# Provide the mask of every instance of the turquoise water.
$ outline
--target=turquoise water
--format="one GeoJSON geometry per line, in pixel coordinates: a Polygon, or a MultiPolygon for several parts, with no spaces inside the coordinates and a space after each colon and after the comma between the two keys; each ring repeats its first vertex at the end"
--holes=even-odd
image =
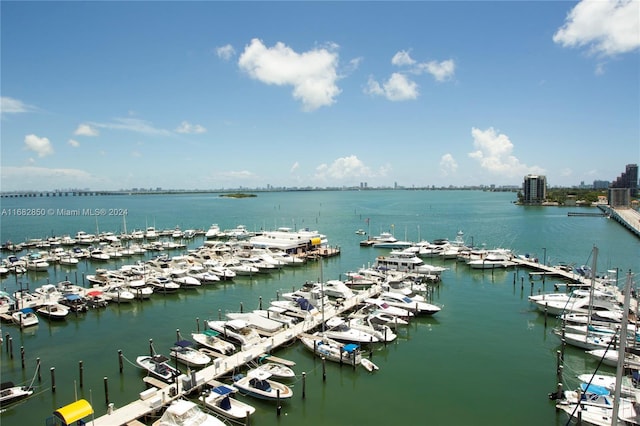
{"type": "MultiPolygon", "coordinates": [[[[158,352],[167,353],[179,330],[186,337],[207,319],[217,318],[220,313],[257,308],[261,297],[265,305],[277,292],[297,287],[308,280],[339,278],[345,272],[373,262],[384,250],[359,247],[359,227],[373,234],[391,230],[399,240],[454,238],[459,229],[476,245],[509,247],[518,253],[530,253],[550,263],[590,264],[591,247],[599,247],[598,271],[614,268],[639,271],[640,241],[615,222],[601,217],[569,217],[565,208],[527,208],[514,205],[515,194],[472,191],[331,191],[321,192],[259,193],[257,198],[233,199],[209,195],[67,197],[0,200],[2,209],[114,209],[127,211],[126,222],[122,216],[1,216],[0,241],[22,241],[31,238],[86,232],[131,230],[152,226],[161,229],[174,227],[207,229],[212,222],[224,229],[244,224],[249,230],[310,227],[328,235],[330,244],[341,247],[341,255],[318,262],[258,278],[239,278],[233,282],[195,290],[88,313],[59,324],[42,320],[36,330],[23,331],[4,323],[1,334],[13,337],[13,360],[2,346],[2,381],[31,382],[37,357],[42,361],[42,378],[35,396],[0,416],[2,425],[41,425],[53,410],[80,397],[92,400],[98,416],[106,412],[104,378],[108,378],[110,400],[118,407],[132,401],[144,387],[138,368],[126,361],[149,351],[149,338],[158,352]],[[125,358],[124,374],[119,374],[117,350],[122,350],[125,358]],[[56,392],[51,392],[50,368],[55,366],[56,392]],[[84,387],[79,387],[79,360],[84,366],[84,387]],[[21,368],[20,347],[25,349],[25,370],[21,368]]],[[[434,301],[444,307],[435,317],[414,320],[391,345],[375,347],[372,360],[381,367],[375,374],[329,364],[324,384],[320,362],[296,344],[275,353],[298,362],[295,371],[307,373],[306,400],[301,398],[302,382],[294,383],[294,399],[284,404],[281,417],[277,418],[274,404],[250,400],[258,409],[251,424],[260,425],[386,424],[390,423],[448,425],[561,425],[566,421],[546,398],[554,388],[558,340],[526,299],[532,289],[525,271],[471,271],[464,265],[447,261],[448,269],[434,295],[434,301]]],[[[82,283],[84,274],[94,272],[96,265],[84,261],[76,268],[52,267],[49,272],[2,279],[1,286],[9,291],[28,283],[31,288],[67,278],[82,283]]],[[[564,372],[574,376],[597,366],[578,351],[568,350],[564,372]]],[[[535,281],[533,291],[541,290],[543,281],[535,281]]],[[[551,281],[545,281],[545,290],[551,290],[551,281]]],[[[199,238],[191,246],[203,244],[199,238]]]]}

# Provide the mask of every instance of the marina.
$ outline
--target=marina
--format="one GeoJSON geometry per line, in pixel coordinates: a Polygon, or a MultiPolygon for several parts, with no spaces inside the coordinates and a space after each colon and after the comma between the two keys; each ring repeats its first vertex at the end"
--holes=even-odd
{"type": "MultiPolygon", "coordinates": [[[[388,344],[378,343],[362,352],[379,369],[329,363],[325,367],[319,358],[298,344],[296,337],[310,335],[322,322],[317,314],[280,331],[263,329],[265,341],[226,357],[213,355],[210,366],[188,372],[173,384],[149,379],[129,362],[153,349],[166,355],[177,340],[176,329],[183,330],[181,337],[202,331],[205,320],[218,320],[228,313],[252,312],[307,283],[346,278],[348,272],[372,266],[377,256],[387,256],[390,249],[359,246],[360,236],[353,231],[363,226],[364,218],[389,223],[383,216],[355,212],[351,221],[336,213],[347,199],[332,193],[332,213],[324,211],[330,200],[318,201],[313,210],[294,214],[300,224],[303,219],[328,236],[329,243],[341,250],[335,256],[311,258],[301,267],[285,267],[276,272],[233,279],[129,303],[109,304],[108,308],[71,316],[61,323],[42,319],[36,329],[21,332],[11,324],[3,324],[2,375],[16,383],[32,383],[35,367],[39,361],[41,379],[34,379],[35,394],[2,414],[2,424],[40,424],[56,409],[84,397],[96,412],[85,420],[90,424],[124,424],[137,421],[148,425],[171,400],[181,397],[194,383],[200,390],[206,383],[232,385],[231,375],[245,369],[266,354],[296,363],[292,397],[281,406],[242,395],[236,397],[257,407],[250,424],[304,423],[324,424],[330,416],[326,404],[348,417],[347,424],[363,421],[375,423],[382,412],[364,408],[372,404],[385,405],[385,400],[366,389],[371,386],[415,386],[415,375],[430,379],[437,391],[432,404],[454,405],[446,393],[456,389],[450,378],[480,379],[486,373],[459,366],[463,360],[477,366],[484,353],[475,349],[473,358],[466,358],[464,346],[478,344],[478,330],[499,325],[507,335],[493,335],[492,340],[509,348],[509,358],[522,358],[528,367],[520,373],[537,377],[528,381],[528,404],[512,399],[526,411],[531,410],[531,422],[505,414],[492,422],[492,410],[473,403],[460,422],[473,425],[479,415],[481,424],[564,424],[565,419],[544,398],[555,385],[555,351],[558,341],[545,326],[546,319],[526,300],[528,295],[553,290],[558,282],[585,285],[585,279],[575,268],[588,263],[589,252],[594,242],[601,248],[601,270],[630,268],[635,262],[619,253],[638,253],[637,241],[617,224],[602,217],[565,218],[573,236],[590,228],[590,237],[575,241],[577,252],[573,256],[553,237],[538,241],[509,237],[513,231],[506,227],[484,226],[460,218],[428,233],[432,239],[457,233],[461,221],[467,221],[464,232],[490,247],[509,247],[520,253],[533,251],[537,256],[515,257],[513,267],[475,270],[454,259],[424,258],[424,262],[444,267],[441,280],[428,284],[433,289],[426,295],[443,309],[431,317],[417,317],[397,329],[398,338],[388,344]],[[616,246],[597,235],[601,225],[616,238],[616,246]],[[521,334],[522,327],[530,331],[515,344],[505,338],[521,334]],[[95,336],[102,340],[101,348],[86,346],[95,336]],[[460,355],[453,365],[446,362],[452,351],[460,355]],[[57,344],[63,339],[77,341],[73,346],[57,344]],[[574,264],[570,272],[554,265],[574,264]],[[301,395],[303,371],[307,398],[301,395]],[[55,392],[49,369],[55,368],[55,392]],[[84,374],[79,376],[78,362],[82,361],[84,374]],[[452,336],[465,336],[465,344],[452,336]],[[436,374],[434,365],[447,374],[436,374]],[[357,389],[357,395],[349,396],[351,388],[357,389]],[[12,341],[12,350],[8,351],[8,336],[12,341]],[[23,369],[21,347],[25,350],[23,369]],[[491,312],[500,307],[501,315],[491,312]]],[[[51,264],[47,273],[32,271],[19,276],[7,274],[1,284],[9,292],[28,284],[30,289],[65,280],[90,288],[85,278],[100,268],[117,269],[132,261],[119,258],[98,265],[98,261],[81,260],[77,266],[51,264]]],[[[510,216],[526,215],[531,224],[561,220],[550,211],[524,210],[509,205],[507,194],[479,194],[478,200],[490,197],[497,202],[491,215],[502,215],[506,206],[510,216]]],[[[326,317],[352,312],[363,301],[381,290],[372,286],[328,312],[326,317]]],[[[584,370],[597,362],[568,348],[566,356],[568,370],[581,363],[584,370]]],[[[185,248],[163,250],[169,257],[183,255],[205,243],[203,234],[188,242],[185,248]]],[[[226,227],[221,219],[213,219],[229,230],[239,223],[247,223],[249,229],[261,230],[250,218],[232,218],[226,227]]],[[[202,222],[179,223],[181,229],[207,229],[210,215],[202,222]]],[[[11,238],[14,242],[52,234],[51,230],[45,231],[11,238]]],[[[439,424],[450,424],[448,415],[431,407],[439,424]]],[[[99,226],[117,233],[121,220],[99,226]]],[[[408,206],[415,202],[405,194],[392,194],[408,206]]],[[[424,239],[425,232],[413,225],[415,242],[424,239]]],[[[496,386],[519,386],[516,382],[499,381],[496,386]]],[[[418,219],[423,228],[436,217],[418,219]]],[[[443,206],[433,200],[433,208],[441,215],[443,206]]],[[[375,198],[362,198],[362,205],[379,201],[375,198]]],[[[79,226],[72,224],[65,233],[74,234],[79,226]]],[[[176,221],[156,218],[157,223],[172,223],[176,221]]],[[[284,198],[266,204],[284,205],[284,198]]],[[[408,410],[406,421],[417,413],[408,410]]],[[[148,253],[141,259],[151,259],[155,254],[148,253]]],[[[128,216],[127,223],[137,222],[128,216]]]]}

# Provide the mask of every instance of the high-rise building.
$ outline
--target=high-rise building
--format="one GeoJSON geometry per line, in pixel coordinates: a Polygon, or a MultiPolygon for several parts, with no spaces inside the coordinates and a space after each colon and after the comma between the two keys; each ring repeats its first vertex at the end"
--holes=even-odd
{"type": "Polygon", "coordinates": [[[618,189],[629,188],[629,195],[632,197],[638,197],[638,164],[627,164],[625,170],[625,172],[620,175],[615,181],[611,183],[610,188],[614,188],[618,189]]]}
{"type": "Polygon", "coordinates": [[[546,180],[546,176],[540,175],[531,175],[531,174],[524,177],[523,190],[523,204],[540,204],[544,202],[546,198],[546,191],[547,187],[546,180]]]}

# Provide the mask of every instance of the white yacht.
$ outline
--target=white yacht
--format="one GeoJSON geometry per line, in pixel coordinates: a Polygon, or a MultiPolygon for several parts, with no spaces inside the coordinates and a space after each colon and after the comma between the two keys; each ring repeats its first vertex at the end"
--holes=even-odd
{"type": "Polygon", "coordinates": [[[379,269],[415,273],[421,275],[438,276],[448,268],[431,265],[427,264],[412,252],[402,251],[392,251],[386,256],[378,256],[375,261],[373,267],[379,269]]]}

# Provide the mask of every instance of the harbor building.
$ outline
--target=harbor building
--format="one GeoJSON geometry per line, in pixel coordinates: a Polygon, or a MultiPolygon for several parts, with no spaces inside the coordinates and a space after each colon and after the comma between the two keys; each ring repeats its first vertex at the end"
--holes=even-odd
{"type": "MultiPolygon", "coordinates": [[[[629,189],[629,196],[632,198],[638,197],[638,164],[627,164],[625,170],[615,181],[611,183],[610,188],[610,194],[612,189],[629,189]]],[[[612,200],[611,193],[608,200],[612,200]]],[[[628,201],[626,205],[630,205],[628,201]]]]}
{"type": "Polygon", "coordinates": [[[542,175],[535,175],[529,174],[524,177],[523,188],[523,204],[541,204],[545,201],[546,197],[547,184],[546,181],[546,176],[542,175]]]}

